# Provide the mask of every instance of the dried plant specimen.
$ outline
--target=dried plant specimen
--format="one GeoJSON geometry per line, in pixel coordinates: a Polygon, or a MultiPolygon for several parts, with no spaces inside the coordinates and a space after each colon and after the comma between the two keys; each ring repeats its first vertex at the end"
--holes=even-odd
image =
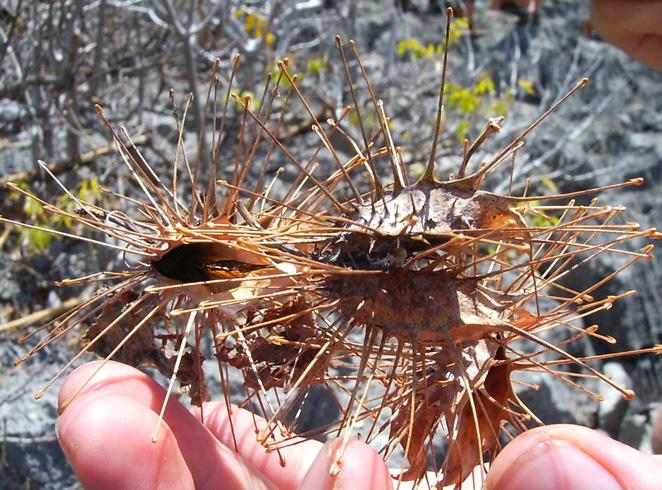
{"type": "Polygon", "coordinates": [[[622,245],[633,239],[658,238],[657,232],[615,221],[623,208],[573,201],[606,189],[641,184],[639,180],[562,195],[542,196],[497,195],[482,189],[487,175],[517,154],[530,132],[566,98],[586,84],[585,79],[494,157],[473,170],[471,158],[490,134],[500,131],[501,118],[492,119],[459,159],[457,176],[445,181],[436,179],[436,150],[443,112],[445,57],[432,150],[424,173],[411,183],[400,150],[393,140],[383,103],[375,95],[355,44],[348,44],[370,98],[379,128],[372,134],[366,133],[344,44],[337,39],[352,105],[336,119],[321,123],[283,61],[276,80],[268,82],[257,110],[231,90],[237,63],[221,97],[216,63],[207,107],[213,116],[212,154],[191,165],[183,144],[183,125],[180,129],[180,148],[168,177],[156,174],[124,131],[117,133],[97,109],[110,129],[119,152],[143,194],[140,199],[119,196],[132,211],[107,210],[81,201],[64,189],[79,206],[76,214],[59,209],[14,185],[14,189],[40,202],[46,211],[59,214],[106,236],[106,240],[84,239],[138,259],[122,272],[99,272],[64,283],[95,281],[109,283],[83,304],[45,326],[46,334],[25,358],[77,327],[87,327],[84,347],[72,361],[90,351],[137,366],[154,366],[186,387],[195,405],[209,399],[202,368],[203,362],[217,362],[229,409],[229,369],[241,371],[249,403],[268,421],[257,438],[274,452],[295,438],[296,412],[310,387],[321,386],[336,399],[343,413],[337,422],[302,435],[337,434],[347,439],[358,432],[370,444],[379,433],[387,434],[387,444],[379,449],[387,459],[400,448],[408,462],[394,478],[421,482],[432,469],[441,485],[462,483],[476,467],[494,458],[503,441],[538,420],[519,399],[512,384],[518,371],[546,372],[595,397],[566,366],[582,371],[582,376],[600,379],[629,398],[634,396],[590,366],[599,357],[577,358],[565,346],[587,335],[610,341],[593,326],[579,328],[575,321],[608,307],[620,297],[595,298],[593,293],[616,273],[581,291],[573,291],[563,279],[602,253],[621,254],[626,268],[638,260],[651,258],[652,245],[634,253],[622,245]],[[307,111],[320,144],[306,162],[291,154],[281,136],[288,107],[296,101],[307,111]],[[276,158],[286,162],[297,174],[284,193],[273,196],[267,177],[276,158]],[[235,102],[240,108],[234,157],[229,160],[223,146],[235,102]],[[358,117],[362,137],[353,140],[342,121],[352,110],[358,117]],[[333,147],[331,135],[344,137],[356,153],[346,160],[333,147]],[[319,152],[327,152],[337,168],[323,175],[317,164],[319,152]],[[447,441],[446,457],[439,467],[433,444],[443,436],[447,441]],[[545,331],[568,330],[569,336],[558,343],[546,339],[545,331]],[[213,344],[213,359],[204,359],[204,338],[213,344]],[[528,218],[533,215],[555,217],[534,225],[528,218]]]}

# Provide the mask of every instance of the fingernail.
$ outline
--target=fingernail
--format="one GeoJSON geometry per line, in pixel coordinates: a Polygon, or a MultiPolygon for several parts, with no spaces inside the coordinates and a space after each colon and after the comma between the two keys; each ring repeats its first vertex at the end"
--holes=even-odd
{"type": "Polygon", "coordinates": [[[608,470],[582,450],[567,441],[559,440],[547,440],[537,445],[517,459],[509,470],[503,474],[497,487],[500,490],[528,490],[534,488],[540,490],[564,489],[571,490],[623,490],[623,486],[618,481],[608,470]]]}

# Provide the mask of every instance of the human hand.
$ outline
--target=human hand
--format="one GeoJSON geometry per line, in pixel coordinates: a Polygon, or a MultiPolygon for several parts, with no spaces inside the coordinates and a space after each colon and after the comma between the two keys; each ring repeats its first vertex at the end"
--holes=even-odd
{"type": "Polygon", "coordinates": [[[629,54],[636,59],[658,70],[662,70],[662,0],[636,0],[632,1],[616,0],[592,0],[590,19],[593,29],[606,41],[616,46],[629,54]]]}
{"type": "MultiPolygon", "coordinates": [[[[200,412],[192,413],[174,399],[169,402],[157,442],[152,444],[151,437],[165,393],[162,387],[146,375],[126,365],[109,362],[67,407],[58,421],[57,434],[66,456],[85,488],[105,489],[270,488],[345,488],[386,489],[394,487],[388,470],[379,455],[361,441],[351,440],[345,450],[339,473],[335,480],[328,474],[341,441],[337,440],[324,444],[309,440],[280,450],[288,465],[281,467],[277,453],[267,453],[256,441],[252,414],[238,408],[232,415],[239,453],[233,451],[233,439],[225,406],[222,402],[204,405],[204,424],[200,422],[200,412]]],[[[567,490],[625,488],[648,489],[659,488],[659,476],[662,472],[662,462],[589,429],[565,424],[531,430],[510,442],[493,463],[487,478],[487,488],[491,490],[544,489],[563,489],[567,490]]],[[[100,364],[94,362],[80,368],[70,375],[61,389],[59,399],[60,406],[77,392],[100,364]]]]}
{"type": "Polygon", "coordinates": [[[589,428],[571,425],[549,425],[527,431],[508,444],[495,460],[490,469],[487,479],[487,490],[586,490],[599,489],[603,490],[620,489],[654,490],[662,488],[662,460],[642,453],[589,428]]]}
{"type": "Polygon", "coordinates": [[[192,413],[175,399],[169,401],[156,443],[150,441],[166,391],[145,374],[129,366],[112,361],[102,368],[62,412],[62,405],[74,396],[99,366],[98,360],[80,367],[67,378],[59,393],[59,407],[61,414],[56,427],[58,438],[66,456],[85,489],[189,489],[336,488],[389,488],[391,479],[383,460],[377,453],[362,442],[350,440],[345,450],[339,473],[334,480],[328,475],[341,440],[324,444],[310,440],[280,450],[287,463],[285,467],[280,466],[277,452],[268,453],[256,440],[253,417],[248,411],[238,409],[233,412],[233,423],[239,453],[233,449],[233,439],[225,404],[221,402],[204,404],[204,424],[200,422],[200,412],[192,413]]]}

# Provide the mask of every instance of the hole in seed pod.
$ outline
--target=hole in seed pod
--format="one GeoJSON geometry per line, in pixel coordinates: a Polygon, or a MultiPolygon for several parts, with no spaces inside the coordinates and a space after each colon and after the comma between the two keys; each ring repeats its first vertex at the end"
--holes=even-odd
{"type": "Polygon", "coordinates": [[[165,277],[183,283],[190,283],[222,279],[240,278],[255,270],[259,269],[263,266],[226,258],[233,257],[233,248],[211,243],[195,243],[181,245],[167,252],[158,260],[152,263],[152,267],[160,274],[165,277]]]}
{"type": "Polygon", "coordinates": [[[185,244],[177,247],[169,251],[151,265],[155,270],[166,278],[185,283],[205,281],[209,279],[208,274],[205,269],[205,259],[208,255],[207,251],[208,245],[202,244],[185,244]]]}

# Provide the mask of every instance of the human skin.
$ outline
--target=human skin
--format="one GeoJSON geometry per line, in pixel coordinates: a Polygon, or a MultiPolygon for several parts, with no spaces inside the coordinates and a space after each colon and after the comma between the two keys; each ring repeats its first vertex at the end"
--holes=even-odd
{"type": "Polygon", "coordinates": [[[662,70],[662,0],[592,0],[590,12],[591,26],[606,41],[618,47],[639,61],[657,70],[662,70]]]}
{"type": "MultiPolygon", "coordinates": [[[[662,70],[662,0],[590,0],[590,23],[594,31],[603,39],[624,51],[637,60],[657,70],[662,70]]],[[[496,9],[502,8],[505,4],[512,3],[535,10],[542,4],[542,0],[492,0],[489,8],[496,9]]],[[[466,1],[469,17],[473,16],[473,1],[466,1]]]]}
{"type": "Polygon", "coordinates": [[[252,414],[243,410],[235,410],[233,417],[238,453],[233,450],[233,439],[224,402],[204,404],[204,423],[200,423],[200,412],[192,413],[173,398],[169,401],[157,440],[152,444],[151,439],[165,395],[165,390],[145,374],[125,364],[110,361],[85,385],[102,360],[81,366],[67,378],[59,393],[59,416],[56,431],[63,450],[84,488],[105,489],[218,489],[309,488],[313,489],[356,488],[353,482],[361,481],[363,488],[390,488],[391,479],[383,460],[375,451],[359,441],[351,440],[345,449],[339,473],[334,480],[329,474],[330,465],[334,460],[340,441],[323,444],[311,440],[280,450],[287,466],[281,466],[276,452],[267,453],[257,442],[252,414]]]}
{"type": "MultiPolygon", "coordinates": [[[[308,488],[315,489],[388,489],[394,486],[390,474],[381,457],[372,449],[358,440],[350,440],[341,457],[338,476],[330,477],[330,469],[337,459],[342,441],[336,440],[323,444],[309,439],[279,451],[287,463],[283,468],[276,452],[267,453],[256,441],[253,415],[239,408],[232,413],[237,445],[236,453],[227,412],[224,403],[208,403],[203,406],[204,418],[199,409],[191,412],[174,399],[170,399],[156,443],[150,442],[165,394],[164,389],[145,374],[131,367],[110,361],[90,380],[101,360],[80,367],[69,376],[59,394],[60,415],[56,432],[64,452],[84,487],[104,490],[173,488],[182,489],[308,488]]],[[[531,430],[509,443],[493,463],[487,477],[487,488],[492,490],[551,489],[565,490],[626,488],[647,489],[659,488],[659,477],[662,473],[662,462],[586,428],[567,425],[557,425],[531,430]]]]}
{"type": "Polygon", "coordinates": [[[570,425],[551,425],[527,431],[508,444],[492,464],[487,479],[487,490],[530,490],[586,490],[599,489],[603,490],[622,489],[652,490],[661,488],[662,461],[653,456],[647,455],[588,428],[570,425]]]}

